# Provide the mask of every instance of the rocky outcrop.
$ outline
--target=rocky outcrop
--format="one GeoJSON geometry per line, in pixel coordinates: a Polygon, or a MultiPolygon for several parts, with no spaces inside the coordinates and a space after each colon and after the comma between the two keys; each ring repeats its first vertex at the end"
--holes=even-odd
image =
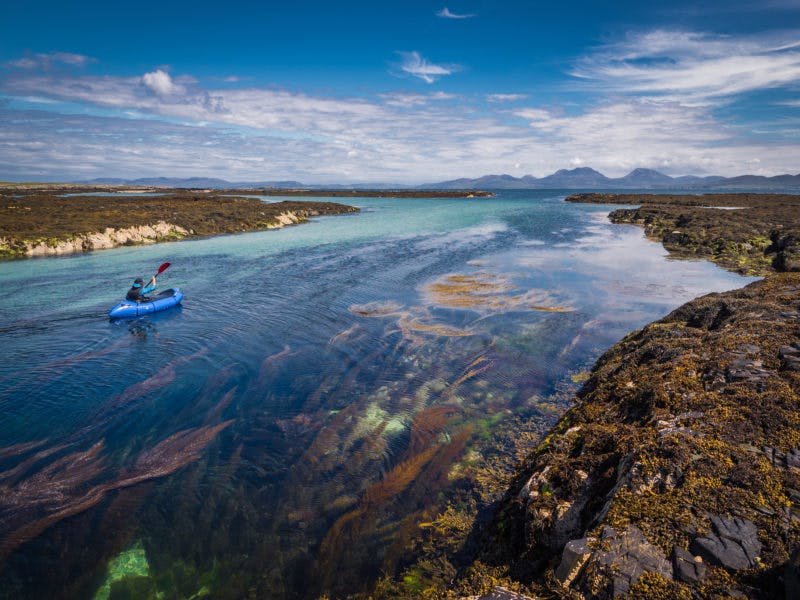
{"type": "MultiPolygon", "coordinates": [[[[29,257],[58,255],[112,248],[125,245],[136,245],[181,239],[193,233],[177,225],[160,221],[152,225],[116,229],[112,228],[107,228],[102,232],[74,236],[69,240],[24,241],[24,254],[29,257]]],[[[8,240],[2,238],[0,242],[0,246],[9,244],[8,240]]]]}
{"type": "Polygon", "coordinates": [[[29,190],[24,194],[8,194],[0,190],[0,259],[56,255],[197,237],[279,228],[308,221],[310,217],[358,212],[358,208],[330,202],[302,201],[287,201],[266,203],[257,198],[239,197],[194,191],[165,190],[162,196],[63,196],[51,191],[29,190]]]}
{"type": "Polygon", "coordinates": [[[610,204],[640,204],[639,208],[626,208],[612,211],[608,218],[615,223],[637,224],[643,227],[647,237],[661,242],[670,253],[679,257],[695,257],[709,260],[725,268],[745,274],[765,275],[771,272],[800,271],[800,196],[788,194],[720,194],[688,195],[618,194],[585,193],[570,196],[566,200],[570,202],[610,204]]]}
{"type": "Polygon", "coordinates": [[[611,598],[616,596],[710,598],[740,593],[750,598],[790,598],[797,588],[797,554],[800,547],[800,372],[795,368],[800,356],[800,274],[778,274],[736,291],[700,297],[621,341],[600,359],[571,409],[522,468],[496,516],[480,560],[488,564],[506,567],[509,577],[551,595],[611,598]]]}
{"type": "Polygon", "coordinates": [[[712,531],[704,536],[695,538],[691,544],[691,548],[695,554],[710,562],[732,570],[747,569],[757,565],[762,545],[758,538],[758,530],[754,523],[746,519],[736,517],[730,518],[710,516],[712,531]]]}

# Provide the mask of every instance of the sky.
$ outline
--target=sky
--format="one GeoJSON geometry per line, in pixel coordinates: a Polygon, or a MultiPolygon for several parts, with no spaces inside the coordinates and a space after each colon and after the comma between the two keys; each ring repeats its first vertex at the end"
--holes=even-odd
{"type": "Polygon", "coordinates": [[[448,1],[239,1],[38,2],[30,0],[0,0],[0,181],[78,181],[101,177],[217,177],[237,182],[294,180],[306,183],[426,183],[492,174],[544,176],[562,168],[592,167],[613,178],[642,167],[674,175],[800,174],[800,0],[635,2],[458,0],[448,1]]]}

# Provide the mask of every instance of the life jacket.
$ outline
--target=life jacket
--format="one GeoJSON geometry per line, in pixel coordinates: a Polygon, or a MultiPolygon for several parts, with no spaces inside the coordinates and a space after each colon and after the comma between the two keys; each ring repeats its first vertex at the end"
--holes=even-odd
{"type": "Polygon", "coordinates": [[[133,302],[141,302],[143,298],[142,294],[141,294],[143,287],[131,287],[126,296],[126,300],[133,302]]]}

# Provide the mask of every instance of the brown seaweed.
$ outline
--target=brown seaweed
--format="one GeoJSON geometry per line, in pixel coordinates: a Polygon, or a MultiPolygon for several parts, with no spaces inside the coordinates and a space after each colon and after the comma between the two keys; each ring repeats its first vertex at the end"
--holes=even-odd
{"type": "Polygon", "coordinates": [[[176,368],[203,356],[207,353],[207,347],[202,349],[188,356],[176,358],[153,375],[128,387],[101,408],[98,417],[103,417],[122,409],[127,408],[130,403],[170,384],[176,378],[176,368]]]}
{"type": "Polygon", "coordinates": [[[461,414],[461,409],[454,405],[438,405],[426,408],[416,413],[411,425],[408,455],[412,456],[418,454],[431,444],[445,428],[448,423],[457,415],[461,414]]]}
{"type": "Polygon", "coordinates": [[[151,448],[141,452],[130,469],[107,481],[90,485],[91,481],[101,476],[106,471],[106,457],[101,454],[104,448],[102,439],[87,450],[70,453],[45,466],[25,479],[15,483],[7,479],[0,481],[0,561],[20,545],[37,536],[50,526],[64,519],[82,512],[98,504],[109,492],[168,475],[199,458],[200,454],[219,432],[231,424],[232,420],[217,425],[179,431],[151,448]]]}
{"type": "Polygon", "coordinates": [[[259,381],[265,380],[269,373],[276,363],[280,362],[283,359],[291,355],[291,348],[286,344],[281,351],[266,357],[261,363],[259,373],[259,381]]]}
{"type": "Polygon", "coordinates": [[[503,274],[503,275],[482,271],[471,275],[457,274],[448,275],[427,285],[425,291],[434,304],[450,308],[462,308],[474,310],[485,315],[501,313],[518,310],[533,310],[551,312],[561,312],[572,311],[570,307],[558,305],[549,291],[537,289],[530,289],[517,294],[511,294],[517,287],[511,283],[513,275],[503,274]]]}

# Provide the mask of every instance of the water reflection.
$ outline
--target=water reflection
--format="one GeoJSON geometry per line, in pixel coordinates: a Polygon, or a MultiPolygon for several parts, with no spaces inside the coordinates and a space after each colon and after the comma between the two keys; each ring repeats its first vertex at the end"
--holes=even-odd
{"type": "Polygon", "coordinates": [[[0,267],[0,280],[31,281],[30,301],[0,285],[0,327],[8,327],[8,363],[0,367],[0,407],[7,416],[0,431],[0,540],[2,597],[90,597],[99,590],[109,598],[269,597],[303,598],[365,590],[380,573],[394,573],[437,515],[457,516],[453,505],[481,502],[502,486],[496,475],[512,466],[521,440],[532,443],[563,411],[581,372],[618,338],[700,293],[739,286],[746,281],[704,263],[668,262],[661,247],[643,240],[640,229],[609,226],[584,207],[564,204],[546,194],[528,192],[480,201],[363,199],[364,214],[287,230],[169,245],[176,256],[169,276],[187,292],[182,312],[117,327],[102,319],[111,298],[53,307],[46,297],[88,268],[136,272],[153,248],[127,249],[72,260],[37,261],[45,272],[21,273],[18,266],[0,267]],[[36,316],[21,326],[14,308],[25,304],[36,316]]]}

